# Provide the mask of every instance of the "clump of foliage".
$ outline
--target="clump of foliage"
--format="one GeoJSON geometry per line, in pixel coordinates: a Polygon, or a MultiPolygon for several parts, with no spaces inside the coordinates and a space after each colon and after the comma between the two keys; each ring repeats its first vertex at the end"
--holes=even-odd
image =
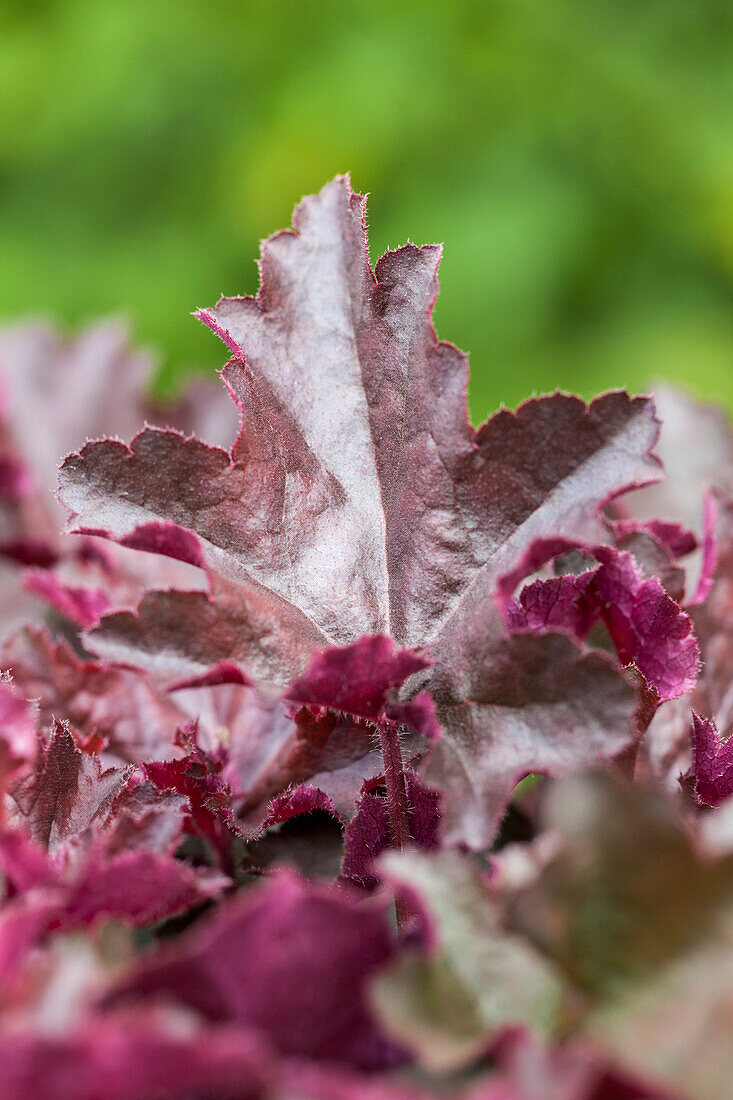
{"type": "Polygon", "coordinates": [[[733,657],[733,439],[722,417],[670,390],[657,393],[664,435],[652,399],[611,392],[588,404],[560,392],[499,412],[474,431],[466,413],[467,359],[431,327],[439,250],[406,245],[369,266],[362,198],[339,178],[297,208],[293,228],[264,242],[258,298],[225,299],[199,315],[230,350],[221,388],[201,386],[170,408],[151,408],[143,394],[147,366],[108,325],[65,344],[45,329],[23,327],[0,334],[0,361],[6,385],[0,458],[3,619],[1,714],[0,1098],[153,1100],[455,1097],[465,1100],[597,1100],[723,1096],[729,1076],[733,905],[733,761],[729,746],[733,657]],[[47,492],[57,456],[71,450],[58,474],[68,525],[47,492]]]}

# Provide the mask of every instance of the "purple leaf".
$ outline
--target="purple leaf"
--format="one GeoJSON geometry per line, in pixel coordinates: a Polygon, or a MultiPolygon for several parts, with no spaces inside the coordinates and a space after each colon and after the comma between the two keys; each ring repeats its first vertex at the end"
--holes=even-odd
{"type": "Polygon", "coordinates": [[[521,591],[518,599],[511,599],[507,609],[507,624],[513,632],[539,632],[555,630],[565,632],[581,640],[585,638],[598,614],[597,606],[593,596],[595,571],[588,571],[577,575],[565,575],[544,580],[538,580],[525,586],[521,591]]]}
{"type": "Polygon", "coordinates": [[[650,452],[659,431],[651,402],[612,392],[590,404],[561,394],[527,402],[514,413],[503,410],[474,432],[466,408],[467,362],[454,346],[437,340],[430,317],[437,292],[438,248],[408,246],[385,254],[372,271],[366,249],[363,199],[339,178],[297,208],[293,229],[264,243],[259,297],[226,299],[200,316],[223,339],[233,356],[222,373],[241,415],[241,430],[231,454],[168,430],[145,429],[127,446],[112,439],[91,443],[64,461],[60,494],[71,513],[70,530],[96,532],[123,543],[151,525],[173,524],[189,532],[189,557],[205,564],[211,596],[182,592],[150,593],[135,614],[107,615],[87,638],[94,651],[116,660],[140,663],[174,679],[201,675],[222,660],[236,663],[257,679],[281,686],[302,676],[317,650],[354,644],[362,635],[388,634],[397,648],[429,647],[432,667],[415,673],[400,691],[400,705],[427,687],[445,703],[439,715],[451,768],[442,765],[449,837],[484,846],[517,773],[549,767],[565,771],[620,749],[634,708],[633,696],[607,666],[541,639],[518,648],[500,637],[492,597],[496,586],[538,538],[598,542],[604,530],[598,509],[629,487],[657,479],[660,465],[650,452]],[[485,678],[495,686],[508,667],[504,649],[514,647],[510,680],[528,679],[519,657],[558,680],[572,663],[583,689],[577,697],[567,681],[561,707],[562,743],[539,732],[556,726],[542,714],[542,697],[503,690],[517,702],[496,705],[474,686],[485,678]],[[486,761],[469,782],[460,758],[486,761]],[[610,720],[601,738],[596,713],[610,700],[610,720]],[[530,726],[523,720],[536,702],[530,726]]]}
{"type": "Polygon", "coordinates": [[[595,588],[602,615],[623,664],[634,663],[647,681],[657,692],[662,701],[680,696],[693,688],[698,677],[700,665],[699,651],[690,620],[664,591],[656,579],[642,579],[629,554],[617,554],[610,548],[597,548],[594,553],[602,564],[596,575],[595,588]]]}

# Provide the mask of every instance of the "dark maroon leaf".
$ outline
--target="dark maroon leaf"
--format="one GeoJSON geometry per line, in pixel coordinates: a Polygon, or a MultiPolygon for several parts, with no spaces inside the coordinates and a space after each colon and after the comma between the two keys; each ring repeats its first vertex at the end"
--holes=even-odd
{"type": "Polygon", "coordinates": [[[302,784],[296,788],[285,791],[270,803],[267,814],[262,826],[263,830],[283,823],[301,815],[321,811],[337,816],[331,801],[324,792],[306,784],[302,784]]]}
{"type": "MultiPolygon", "coordinates": [[[[445,794],[444,840],[447,844],[462,838],[472,847],[481,848],[495,832],[506,805],[507,794],[521,778],[533,772],[561,775],[586,768],[621,752],[634,737],[633,717],[636,695],[620,677],[610,658],[600,653],[582,654],[569,638],[554,634],[542,638],[519,634],[506,639],[498,611],[493,624],[478,616],[471,646],[471,673],[435,682],[432,688],[444,730],[447,724],[454,733],[439,740],[424,771],[426,780],[445,794]]],[[[455,654],[455,668],[459,667],[460,652],[455,654]]]]}
{"type": "Polygon", "coordinates": [[[112,767],[104,772],[98,758],[84,753],[75,745],[69,726],[55,722],[49,744],[39,744],[37,761],[33,770],[11,785],[8,812],[8,824],[26,829],[33,840],[53,855],[63,846],[83,834],[94,824],[102,824],[108,817],[113,800],[129,778],[129,771],[112,767]]]}
{"type": "MultiPolygon", "coordinates": [[[[386,799],[382,796],[366,793],[362,798],[355,817],[346,827],[344,834],[344,854],[341,872],[342,878],[366,889],[374,889],[380,880],[373,866],[377,857],[392,845],[386,799]]],[[[440,813],[440,794],[422,783],[413,772],[407,771],[405,776],[409,806],[409,821],[412,846],[429,850],[439,847],[440,813]]]]}
{"type": "Polygon", "coordinates": [[[254,594],[245,602],[238,588],[221,583],[217,585],[218,598],[215,604],[201,591],[167,590],[150,592],[143,597],[136,612],[122,611],[105,616],[101,625],[91,632],[88,643],[109,660],[124,663],[140,663],[142,652],[144,666],[164,679],[178,683],[209,674],[212,667],[233,663],[243,665],[259,680],[275,677],[286,684],[292,666],[302,673],[313,653],[326,644],[319,632],[294,623],[286,608],[282,612],[283,623],[273,623],[267,604],[260,604],[254,594]]]}
{"type": "Polygon", "coordinates": [[[273,1073],[260,1039],[239,1028],[198,1028],[192,1032],[183,1032],[161,1014],[139,1013],[133,1016],[94,1016],[77,1029],[56,1034],[46,1034],[26,1028],[0,1036],[0,1061],[4,1069],[0,1078],[0,1100],[69,1100],[181,1100],[190,1097],[200,1100],[257,1100],[267,1094],[273,1073]]]}
{"type": "Polygon", "coordinates": [[[184,758],[162,762],[150,762],[144,765],[145,774],[161,791],[175,791],[186,798],[191,830],[197,833],[210,843],[221,865],[229,872],[233,871],[232,854],[233,837],[243,834],[234,817],[231,789],[221,775],[223,764],[204,751],[196,743],[184,758]]]}
{"type": "Polygon", "coordinates": [[[166,996],[196,1011],[211,1021],[241,1023],[260,1032],[284,1054],[345,1063],[364,1068],[376,1068],[399,1060],[399,1052],[381,1037],[365,1005],[365,982],[391,959],[395,952],[382,904],[364,905],[335,888],[307,883],[285,872],[219,907],[219,911],[166,951],[150,957],[135,975],[120,987],[113,1000],[166,996]]]}
{"type": "Polygon", "coordinates": [[[55,924],[63,929],[95,924],[100,921],[113,919],[140,926],[165,919],[201,904],[222,891],[230,883],[223,876],[194,870],[171,857],[143,850],[117,853],[108,858],[101,852],[87,860],[68,885],[55,924]]]}

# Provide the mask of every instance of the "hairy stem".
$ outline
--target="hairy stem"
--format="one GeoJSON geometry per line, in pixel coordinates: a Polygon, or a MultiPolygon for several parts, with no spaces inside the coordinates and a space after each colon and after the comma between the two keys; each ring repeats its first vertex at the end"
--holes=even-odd
{"type": "Polygon", "coordinates": [[[409,844],[410,836],[407,795],[401,749],[397,724],[383,718],[378,725],[384,768],[391,839],[395,848],[402,848],[409,844]]]}
{"type": "MultiPolygon", "coordinates": [[[[383,717],[378,724],[379,735],[383,759],[390,831],[393,846],[398,849],[406,847],[410,841],[409,808],[399,734],[399,728],[397,724],[383,717]]],[[[396,916],[398,929],[402,931],[410,913],[403,902],[399,897],[396,901],[396,916]]]]}

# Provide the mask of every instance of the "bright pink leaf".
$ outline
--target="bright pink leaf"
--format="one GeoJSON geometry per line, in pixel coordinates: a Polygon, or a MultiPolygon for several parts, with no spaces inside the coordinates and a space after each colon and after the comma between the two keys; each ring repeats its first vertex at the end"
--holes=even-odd
{"type": "Polygon", "coordinates": [[[10,770],[22,761],[32,759],[37,749],[37,733],[39,722],[38,706],[28,700],[20,684],[15,684],[8,675],[0,677],[0,743],[2,747],[0,754],[0,768],[10,770]]]}
{"type": "Polygon", "coordinates": [[[43,631],[28,628],[17,632],[1,650],[3,663],[12,669],[17,684],[29,698],[39,699],[41,726],[50,727],[54,718],[67,721],[86,738],[95,734],[106,742],[110,750],[121,760],[132,762],[152,758],[163,759],[176,754],[174,739],[177,729],[186,724],[188,716],[160,691],[144,673],[134,670],[113,668],[98,661],[81,658],[64,641],[52,642],[43,631]]]}
{"type": "Polygon", "coordinates": [[[377,635],[363,638],[350,646],[328,649],[316,655],[304,675],[289,687],[284,697],[286,701],[309,706],[318,706],[345,713],[374,722],[387,718],[407,724],[432,741],[440,736],[440,731],[432,701],[427,693],[419,694],[407,704],[399,704],[394,697],[409,677],[430,667],[430,661],[415,650],[397,650],[388,636],[377,635]]]}
{"type": "Polygon", "coordinates": [[[700,804],[715,807],[733,795],[733,739],[723,740],[710,720],[700,718],[693,710],[692,715],[692,764],[685,778],[694,781],[695,794],[700,804]]]}
{"type": "Polygon", "coordinates": [[[28,569],[23,576],[23,585],[28,592],[41,598],[59,613],[81,628],[87,628],[96,624],[111,606],[109,597],[103,588],[64,584],[57,575],[46,569],[28,569]]]}
{"type": "Polygon", "coordinates": [[[195,871],[179,860],[144,850],[118,853],[107,859],[101,851],[87,860],[68,885],[55,924],[61,928],[74,928],[112,919],[138,926],[160,921],[199,905],[220,893],[229,883],[228,879],[218,874],[195,871]]]}
{"type": "Polygon", "coordinates": [[[587,635],[595,620],[603,619],[623,665],[634,664],[662,701],[678,697],[694,688],[700,668],[699,651],[690,619],[666,593],[656,578],[644,578],[631,555],[608,546],[583,548],[600,562],[598,568],[583,573],[535,581],[523,589],[518,599],[509,602],[507,620],[511,629],[535,632],[556,629],[563,630],[581,639],[587,635]]]}
{"type": "Polygon", "coordinates": [[[593,552],[602,564],[595,577],[595,590],[601,613],[623,664],[634,663],[650,686],[654,688],[662,701],[675,698],[691,690],[696,683],[700,667],[700,655],[690,619],[665,592],[657,579],[643,580],[630,555],[616,553],[610,548],[598,547],[593,552]]]}

